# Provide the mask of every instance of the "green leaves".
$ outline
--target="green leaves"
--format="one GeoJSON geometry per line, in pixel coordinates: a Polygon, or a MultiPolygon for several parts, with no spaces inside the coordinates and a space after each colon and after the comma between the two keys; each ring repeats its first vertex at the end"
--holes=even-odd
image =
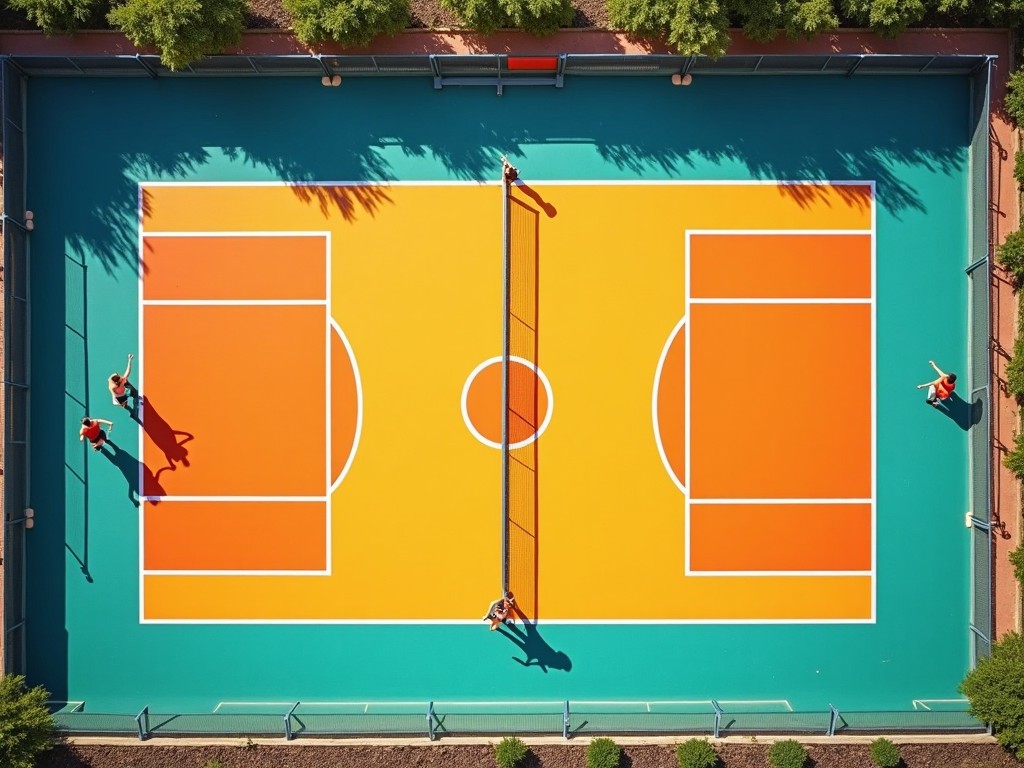
{"type": "Polygon", "coordinates": [[[9,675],[0,679],[0,764],[6,768],[34,768],[38,754],[50,748],[53,742],[54,724],[47,706],[48,693],[42,686],[27,690],[24,677],[9,675]]]}
{"type": "Polygon", "coordinates": [[[997,740],[1005,747],[1013,751],[1018,759],[1024,759],[1024,637],[1017,632],[1010,632],[992,646],[992,655],[979,661],[977,667],[969,673],[959,686],[960,690],[970,701],[971,713],[980,720],[991,723],[995,726],[997,740]]]}
{"type": "Polygon", "coordinates": [[[25,13],[28,19],[34,23],[48,35],[69,34],[87,25],[93,18],[97,10],[97,0],[8,0],[8,4],[11,8],[25,13]]]}
{"type": "Polygon", "coordinates": [[[174,70],[181,69],[209,53],[216,53],[239,42],[244,25],[244,14],[247,8],[247,0],[126,0],[108,13],[109,22],[120,29],[137,46],[158,48],[163,64],[174,70]]]}
{"type": "Polygon", "coordinates": [[[326,40],[332,40],[348,47],[367,46],[373,39],[383,34],[394,35],[406,27],[409,21],[409,0],[284,0],[284,7],[294,16],[294,31],[297,37],[305,43],[311,44],[326,40]]]}
{"type": "Polygon", "coordinates": [[[440,0],[441,5],[457,14],[467,27],[483,34],[489,34],[500,28],[509,28],[520,29],[535,35],[545,35],[550,34],[571,23],[575,13],[570,0],[440,0]]]}

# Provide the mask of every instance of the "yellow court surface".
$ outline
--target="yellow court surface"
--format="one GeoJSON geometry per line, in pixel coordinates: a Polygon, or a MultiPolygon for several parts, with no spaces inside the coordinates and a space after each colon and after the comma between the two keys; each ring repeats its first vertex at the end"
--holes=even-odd
{"type": "MultiPolygon", "coordinates": [[[[528,541],[512,536],[513,582],[522,609],[531,620],[584,622],[873,621],[875,592],[874,189],[870,184],[524,182],[513,186],[513,326],[512,398],[523,405],[510,425],[511,458],[527,471],[514,493],[529,500],[528,541]],[[868,383],[838,408],[835,395],[852,369],[868,383]]],[[[477,622],[498,590],[502,568],[501,371],[503,312],[502,187],[498,184],[312,185],[143,183],[140,258],[141,390],[166,423],[188,429],[187,465],[150,437],[143,437],[142,621],[477,622]]]]}

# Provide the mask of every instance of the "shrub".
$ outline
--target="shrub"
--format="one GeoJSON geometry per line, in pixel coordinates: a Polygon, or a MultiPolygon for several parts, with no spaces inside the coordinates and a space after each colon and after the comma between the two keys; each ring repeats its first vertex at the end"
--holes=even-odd
{"type": "Polygon", "coordinates": [[[1007,91],[1004,101],[1004,108],[1011,120],[1018,126],[1024,126],[1024,69],[1018,69],[1009,78],[1007,82],[1007,91]]]}
{"type": "Polygon", "coordinates": [[[54,723],[46,704],[50,694],[40,686],[27,690],[23,676],[8,675],[0,679],[0,764],[6,768],[35,768],[37,755],[51,747],[54,736],[54,723]]]}
{"type": "Polygon", "coordinates": [[[209,53],[216,53],[239,42],[245,23],[244,16],[248,8],[248,0],[126,0],[112,8],[107,17],[110,23],[121,30],[136,46],[158,48],[163,64],[173,70],[181,69],[209,53]]]}
{"type": "Polygon", "coordinates": [[[1009,559],[1013,566],[1016,579],[1024,586],[1024,542],[1021,542],[1018,547],[1009,553],[1009,559]]]}
{"type": "Polygon", "coordinates": [[[808,757],[806,749],[795,740],[788,739],[776,742],[770,749],[768,755],[769,762],[772,768],[804,768],[808,757]]]}
{"type": "Polygon", "coordinates": [[[1024,150],[1018,150],[1015,154],[1014,173],[1014,177],[1018,184],[1018,186],[1024,186],[1024,150]]]}
{"type": "Polygon", "coordinates": [[[885,38],[894,38],[904,31],[906,27],[921,21],[926,12],[925,4],[920,0],[842,0],[840,6],[843,14],[859,25],[869,26],[874,32],[885,38]]]}
{"type": "Polygon", "coordinates": [[[885,738],[881,737],[874,740],[870,745],[869,749],[871,758],[875,765],[881,768],[896,768],[900,765],[902,758],[898,747],[891,741],[885,738]]]}
{"type": "Polygon", "coordinates": [[[1024,759],[1024,636],[1016,632],[1010,632],[992,646],[991,656],[981,659],[960,684],[959,689],[970,701],[970,713],[981,721],[991,723],[995,728],[996,737],[1000,744],[1014,752],[1018,759],[1024,759]]]}
{"type": "Polygon", "coordinates": [[[1007,391],[1019,399],[1024,399],[1024,328],[1018,328],[1018,337],[1014,343],[1013,355],[1006,367],[1006,381],[1007,391]]]}
{"type": "Polygon", "coordinates": [[[25,13],[28,19],[34,23],[48,35],[69,34],[91,24],[97,11],[97,0],[9,0],[8,4],[10,8],[25,13]]]}
{"type": "Polygon", "coordinates": [[[997,246],[997,258],[999,262],[1010,274],[1015,283],[1019,285],[1024,277],[1024,230],[1018,230],[1009,234],[1001,245],[997,246]]]}
{"type": "Polygon", "coordinates": [[[718,765],[719,759],[714,747],[705,739],[697,738],[691,738],[679,745],[676,750],[676,757],[680,768],[714,768],[718,765]]]}
{"type": "Polygon", "coordinates": [[[495,747],[495,756],[499,768],[516,768],[522,764],[525,759],[528,752],[527,746],[517,737],[504,737],[495,747]]]}
{"type": "Polygon", "coordinates": [[[621,749],[611,738],[596,738],[589,744],[586,755],[587,768],[618,768],[621,757],[621,749]]]}
{"type": "Polygon", "coordinates": [[[1014,449],[1008,452],[1003,460],[1004,466],[1012,472],[1019,478],[1024,479],[1024,433],[1020,433],[1014,436],[1015,445],[1014,449]]]}
{"type": "Polygon", "coordinates": [[[366,46],[379,35],[395,35],[408,25],[410,16],[409,0],[284,0],[283,5],[293,16],[293,30],[299,39],[308,44],[331,40],[348,47],[366,46]]]}
{"type": "Polygon", "coordinates": [[[550,34],[571,23],[575,12],[570,0],[440,0],[441,5],[457,14],[467,27],[483,34],[488,34],[500,28],[518,28],[535,35],[543,35],[550,34]]]}

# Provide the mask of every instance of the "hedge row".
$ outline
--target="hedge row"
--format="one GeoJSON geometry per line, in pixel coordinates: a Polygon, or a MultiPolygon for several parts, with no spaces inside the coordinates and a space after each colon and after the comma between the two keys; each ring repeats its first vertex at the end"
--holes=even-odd
{"type": "MultiPolygon", "coordinates": [[[[731,42],[729,30],[737,26],[751,39],[767,43],[782,35],[792,38],[811,38],[844,26],[868,27],[883,37],[895,37],[909,26],[920,24],[953,27],[978,26],[1018,27],[1024,23],[1024,0],[991,0],[983,4],[969,0],[606,0],[611,26],[631,34],[666,39],[683,55],[723,56],[731,42]]],[[[239,43],[249,0],[6,0],[9,7],[21,13],[49,35],[66,34],[106,23],[123,32],[135,45],[156,48],[167,66],[177,70],[200,58],[239,43]]],[[[293,33],[307,45],[331,40],[347,47],[364,46],[380,35],[394,35],[410,23],[409,0],[282,0],[284,6],[294,17],[293,33]]],[[[485,34],[504,28],[522,30],[535,35],[547,35],[571,24],[575,14],[571,0],[439,0],[441,5],[457,14],[465,29],[485,34]]]]}

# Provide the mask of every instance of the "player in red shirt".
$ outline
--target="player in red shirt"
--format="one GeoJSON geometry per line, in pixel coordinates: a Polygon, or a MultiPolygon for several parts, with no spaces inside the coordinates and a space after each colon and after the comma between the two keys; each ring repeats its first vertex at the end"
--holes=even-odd
{"type": "Polygon", "coordinates": [[[928,361],[938,375],[938,378],[932,381],[918,385],[917,389],[928,388],[926,402],[933,407],[938,407],[938,401],[944,401],[948,399],[954,390],[957,377],[955,373],[945,373],[936,365],[934,361],[928,361]]]}
{"type": "Polygon", "coordinates": [[[106,424],[111,431],[113,427],[113,422],[103,419],[86,417],[83,418],[79,436],[80,442],[84,439],[88,439],[94,450],[100,450],[105,443],[107,438],[106,432],[101,428],[101,424],[106,424]]]}

